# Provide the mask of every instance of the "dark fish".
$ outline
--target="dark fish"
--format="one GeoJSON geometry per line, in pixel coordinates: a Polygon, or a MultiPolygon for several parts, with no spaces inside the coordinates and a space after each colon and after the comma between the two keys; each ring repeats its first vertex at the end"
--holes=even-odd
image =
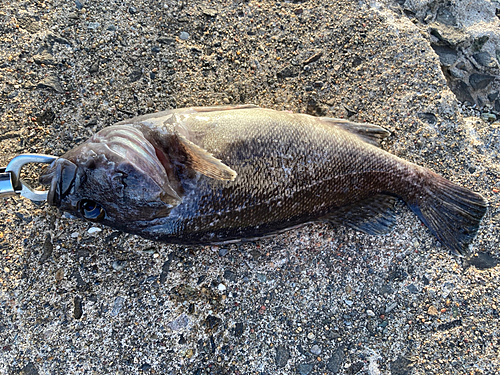
{"type": "Polygon", "coordinates": [[[50,185],[48,203],[77,216],[151,239],[184,244],[224,243],[266,236],[316,221],[342,223],[370,234],[386,233],[393,223],[395,197],[401,198],[443,244],[456,253],[464,254],[474,237],[488,205],[481,195],[453,183],[427,169],[398,158],[377,147],[380,139],[389,133],[379,126],[264,109],[250,105],[233,107],[208,107],[177,109],[134,118],[103,129],[88,140],[56,160],[41,177],[41,182],[50,185]]]}

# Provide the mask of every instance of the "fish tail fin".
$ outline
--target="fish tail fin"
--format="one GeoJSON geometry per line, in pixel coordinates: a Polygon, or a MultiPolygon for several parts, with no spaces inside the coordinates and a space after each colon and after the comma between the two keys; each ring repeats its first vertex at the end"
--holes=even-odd
{"type": "Polygon", "coordinates": [[[468,251],[468,246],[475,236],[478,230],[480,222],[487,210],[487,202],[483,196],[468,189],[455,184],[436,174],[434,172],[426,171],[431,176],[426,176],[425,180],[428,181],[424,189],[425,193],[418,194],[408,205],[412,210],[438,239],[442,244],[450,249],[457,255],[466,255],[468,251]]]}

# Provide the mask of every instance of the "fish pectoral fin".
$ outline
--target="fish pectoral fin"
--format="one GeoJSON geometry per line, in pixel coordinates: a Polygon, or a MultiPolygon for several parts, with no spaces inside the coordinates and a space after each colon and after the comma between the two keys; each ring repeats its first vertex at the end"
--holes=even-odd
{"type": "Polygon", "coordinates": [[[397,198],[390,195],[380,194],[373,197],[340,208],[334,211],[326,220],[335,224],[343,224],[355,229],[371,235],[378,235],[386,233],[390,231],[395,223],[395,205],[397,198]]]}
{"type": "Polygon", "coordinates": [[[380,141],[390,135],[389,131],[377,125],[366,123],[356,123],[341,119],[325,117],[320,118],[320,120],[332,125],[340,127],[347,131],[356,135],[366,142],[376,146],[380,146],[380,141]]]}
{"type": "Polygon", "coordinates": [[[217,159],[207,151],[187,139],[187,138],[180,134],[176,134],[177,137],[185,152],[187,158],[186,165],[196,171],[208,177],[219,180],[229,180],[233,181],[237,175],[235,171],[217,159]]]}

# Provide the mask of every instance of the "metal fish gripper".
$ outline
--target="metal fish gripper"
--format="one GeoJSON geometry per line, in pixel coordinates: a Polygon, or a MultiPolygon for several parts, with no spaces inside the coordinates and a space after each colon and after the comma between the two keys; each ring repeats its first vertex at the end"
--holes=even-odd
{"type": "Polygon", "coordinates": [[[42,191],[34,189],[26,182],[20,178],[21,170],[26,164],[33,163],[38,163],[49,164],[58,158],[50,155],[36,154],[23,154],[15,157],[11,160],[5,168],[0,168],[0,198],[19,195],[29,199],[35,202],[41,202],[47,200],[48,191],[42,191]]]}

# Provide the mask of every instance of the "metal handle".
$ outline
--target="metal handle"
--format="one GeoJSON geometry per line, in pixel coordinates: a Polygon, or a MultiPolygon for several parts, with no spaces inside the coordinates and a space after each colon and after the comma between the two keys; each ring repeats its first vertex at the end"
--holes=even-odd
{"type": "Polygon", "coordinates": [[[21,168],[28,163],[40,163],[49,164],[58,158],[50,155],[36,154],[24,154],[14,157],[8,164],[6,168],[0,168],[0,197],[6,197],[16,195],[20,195],[33,201],[38,202],[44,201],[47,199],[48,191],[39,191],[34,189],[27,183],[20,178],[21,168]]]}

